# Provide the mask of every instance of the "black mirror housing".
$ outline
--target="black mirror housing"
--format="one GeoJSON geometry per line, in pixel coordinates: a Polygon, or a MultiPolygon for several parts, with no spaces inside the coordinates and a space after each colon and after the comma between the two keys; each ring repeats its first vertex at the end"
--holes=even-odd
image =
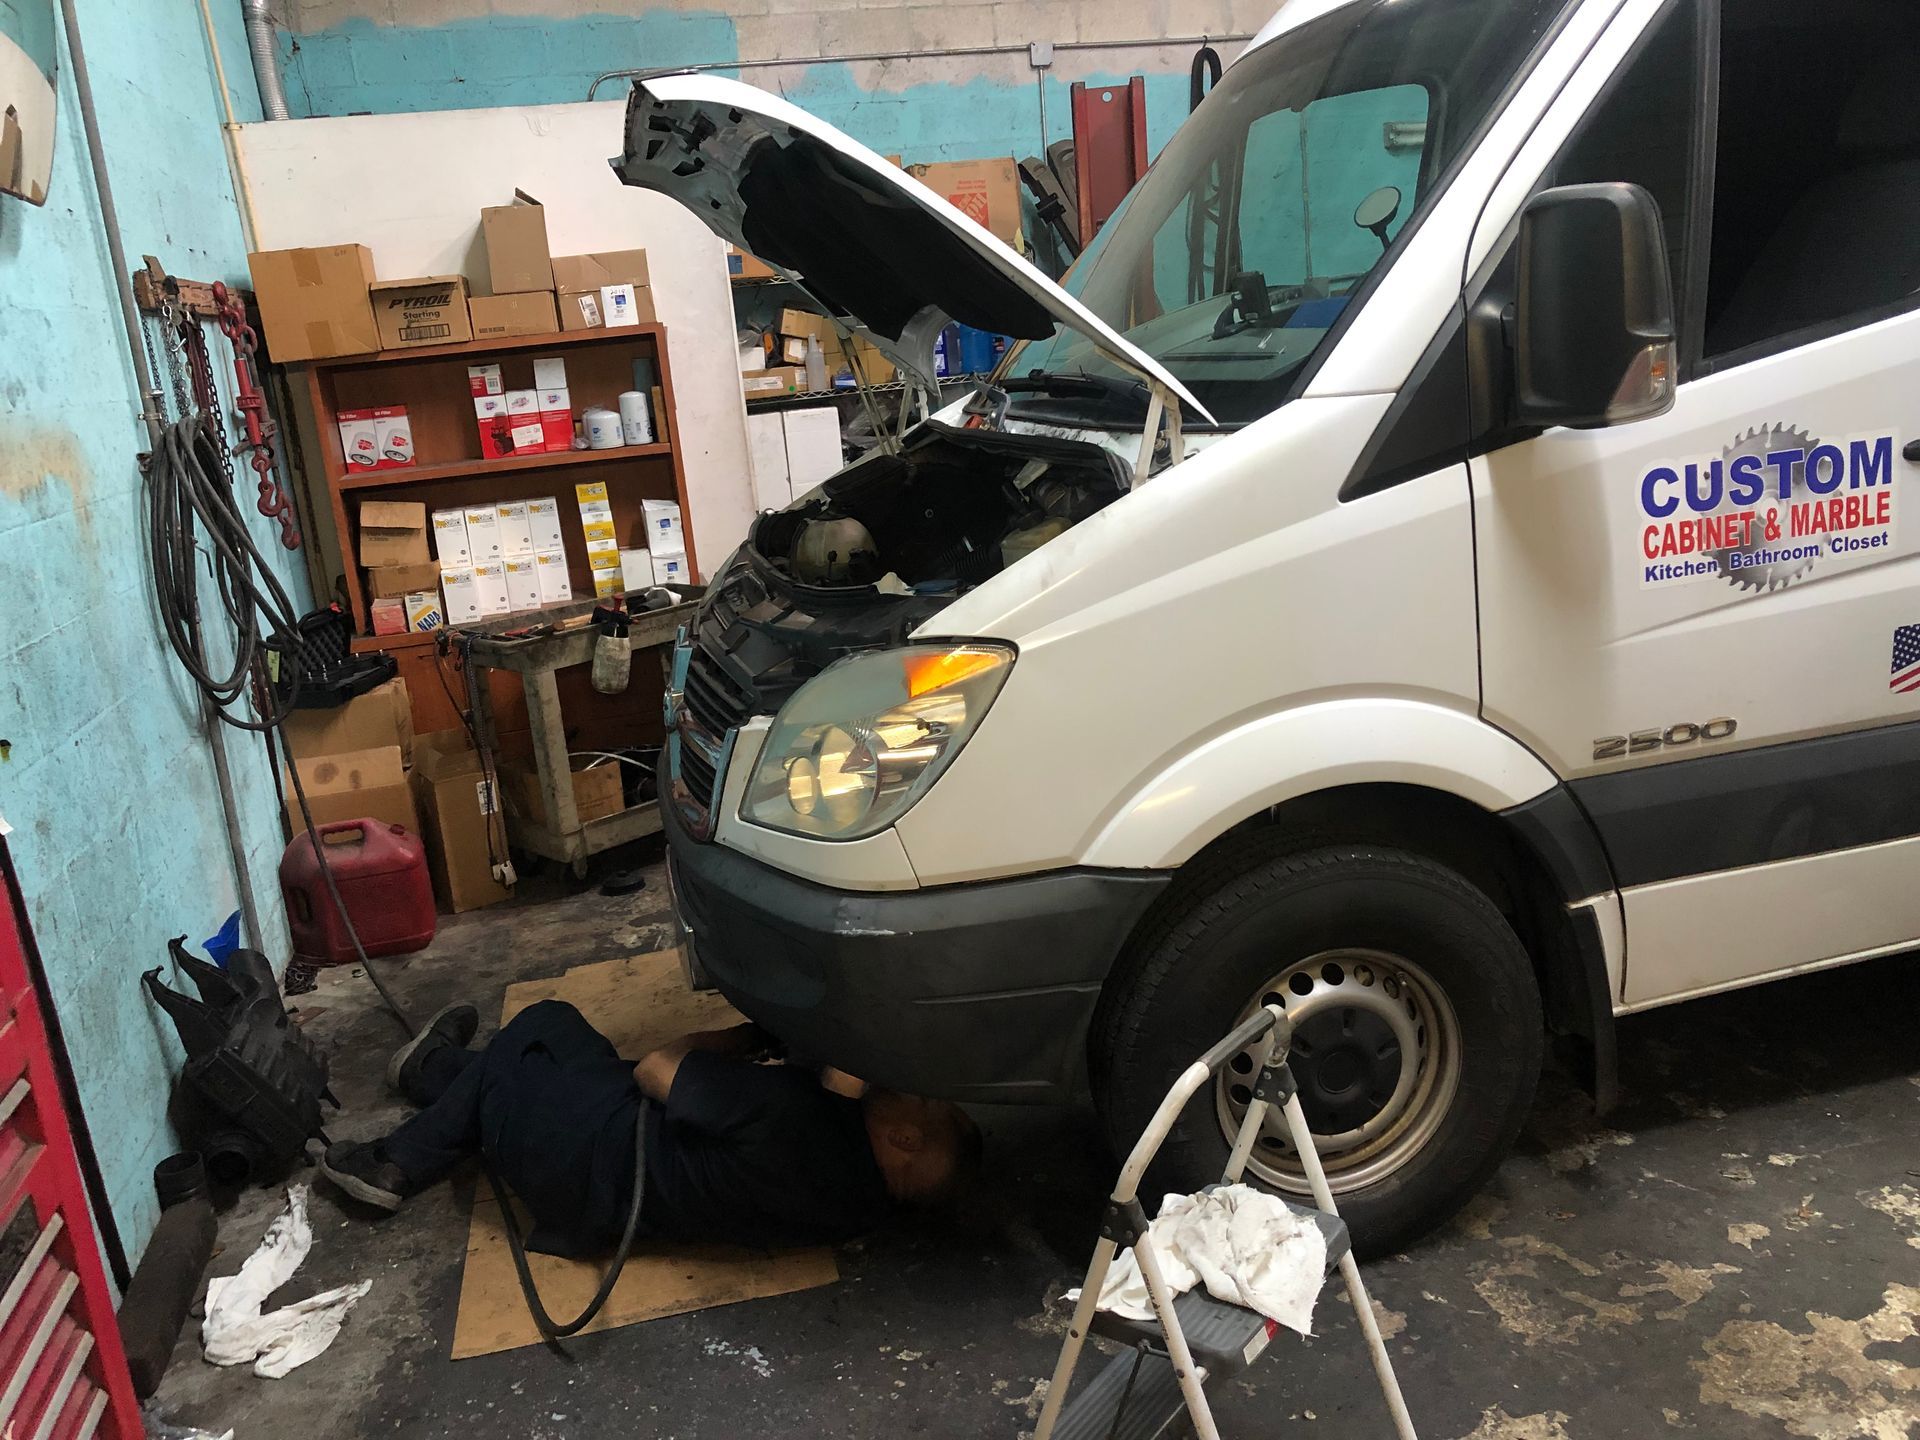
{"type": "Polygon", "coordinates": [[[1676,376],[1674,301],[1658,205],[1646,190],[1625,182],[1563,186],[1535,195],[1523,213],[1519,231],[1515,326],[1515,418],[1527,426],[1601,428],[1662,414],[1673,405],[1676,376]]]}

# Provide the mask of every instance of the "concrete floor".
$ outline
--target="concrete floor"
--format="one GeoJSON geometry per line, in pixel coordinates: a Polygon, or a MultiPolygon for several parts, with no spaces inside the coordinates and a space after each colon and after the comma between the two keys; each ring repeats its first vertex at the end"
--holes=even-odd
{"type": "MultiPolygon", "coordinates": [[[[1368,1277],[1414,1418],[1426,1440],[1579,1440],[1654,1436],[1908,1440],[1920,1432],[1920,967],[1908,955],[1632,1018],[1621,1026],[1626,1103],[1603,1123],[1566,1080],[1549,1075],[1520,1148],[1464,1216],[1368,1277]]],[[[571,1365],[538,1348],[455,1363],[447,1361],[473,1178],[441,1187],[381,1224],[347,1212],[323,1181],[314,1186],[315,1250],[286,1297],[369,1276],[374,1287],[328,1353],[279,1383],[202,1363],[191,1321],[155,1410],[169,1421],[259,1438],[432,1437],[1015,1436],[1032,1428],[1064,1323],[1056,1298],[1084,1266],[1111,1165],[1084,1113],[1007,1110],[983,1114],[998,1203],[958,1233],[901,1227],[844,1250],[838,1286],[639,1325],[574,1342],[571,1365]]],[[[404,1001],[420,1013],[464,995],[492,1017],[507,983],[667,944],[658,865],[645,892],[619,901],[590,891],[450,919],[430,952],[391,966],[404,1001]]],[[[1312,1342],[1280,1338],[1256,1368],[1216,1397],[1225,1436],[1389,1434],[1349,1308],[1330,1290],[1312,1342]]],[[[363,978],[339,970],[302,1001],[304,1021],[335,1057],[339,1138],[380,1134],[400,1115],[380,1087],[385,1055],[399,1038],[363,978]]],[[[280,1207],[278,1192],[254,1190],[225,1217],[213,1273],[232,1273],[280,1207]]]]}

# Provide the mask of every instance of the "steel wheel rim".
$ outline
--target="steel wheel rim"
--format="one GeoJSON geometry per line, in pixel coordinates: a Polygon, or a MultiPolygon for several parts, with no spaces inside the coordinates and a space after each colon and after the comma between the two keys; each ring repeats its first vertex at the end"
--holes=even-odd
{"type": "MultiPolygon", "coordinates": [[[[1318,953],[1284,968],[1251,996],[1239,1015],[1243,1019],[1267,1003],[1281,1002],[1295,1026],[1296,1037],[1324,1033],[1331,1023],[1379,1037],[1389,1033],[1399,1048],[1398,1075],[1378,1111],[1362,1123],[1324,1134],[1315,1129],[1316,1144],[1330,1189],[1337,1195],[1366,1188],[1404,1166],[1434,1138],[1458,1091],[1463,1058],[1459,1022],[1447,995],[1418,964],[1383,951],[1342,949],[1318,953]]],[[[1285,1193],[1311,1194],[1280,1111],[1271,1109],[1248,1160],[1248,1174],[1285,1193]]],[[[1216,1116],[1229,1145],[1237,1132],[1260,1057],[1258,1043],[1223,1065],[1214,1085],[1216,1116]]],[[[1305,1089],[1317,1061],[1311,1042],[1302,1054],[1297,1037],[1294,1064],[1305,1089]]]]}

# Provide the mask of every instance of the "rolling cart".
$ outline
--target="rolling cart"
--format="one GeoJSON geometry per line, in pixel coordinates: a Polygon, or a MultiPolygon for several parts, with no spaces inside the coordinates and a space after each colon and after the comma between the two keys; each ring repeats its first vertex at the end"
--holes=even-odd
{"type": "Polygon", "coordinates": [[[1165,1281],[1138,1197],[1139,1183],[1185,1106],[1221,1066],[1266,1035],[1267,1052],[1220,1184],[1239,1183],[1270,1106],[1281,1108],[1318,1208],[1287,1205],[1319,1227],[1326,1242],[1327,1274],[1338,1266],[1362,1329],[1398,1440],[1416,1438],[1350,1246],[1346,1227],[1339,1218],[1287,1065],[1292,1026],[1280,1006],[1268,1006],[1251,1016],[1180,1074],[1128,1157],[1107,1205],[1100,1233],[1034,1435],[1034,1440],[1153,1440],[1177,1433],[1184,1417],[1200,1440],[1219,1440],[1205,1390],[1208,1382],[1246,1369],[1264,1352],[1279,1326],[1254,1310],[1215,1299],[1200,1285],[1175,1298],[1165,1281]],[[1155,1313],[1154,1320],[1132,1320],[1097,1310],[1097,1300],[1113,1260],[1122,1247],[1133,1249],[1155,1313]],[[1069,1387],[1090,1332],[1127,1346],[1067,1404],[1069,1387]]]}

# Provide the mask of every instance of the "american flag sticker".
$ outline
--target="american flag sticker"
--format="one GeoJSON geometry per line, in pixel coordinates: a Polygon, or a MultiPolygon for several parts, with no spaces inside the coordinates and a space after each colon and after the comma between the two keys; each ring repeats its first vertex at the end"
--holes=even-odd
{"type": "Polygon", "coordinates": [[[1890,689],[1897,692],[1920,690],[1920,624],[1898,627],[1893,634],[1890,689]]]}

